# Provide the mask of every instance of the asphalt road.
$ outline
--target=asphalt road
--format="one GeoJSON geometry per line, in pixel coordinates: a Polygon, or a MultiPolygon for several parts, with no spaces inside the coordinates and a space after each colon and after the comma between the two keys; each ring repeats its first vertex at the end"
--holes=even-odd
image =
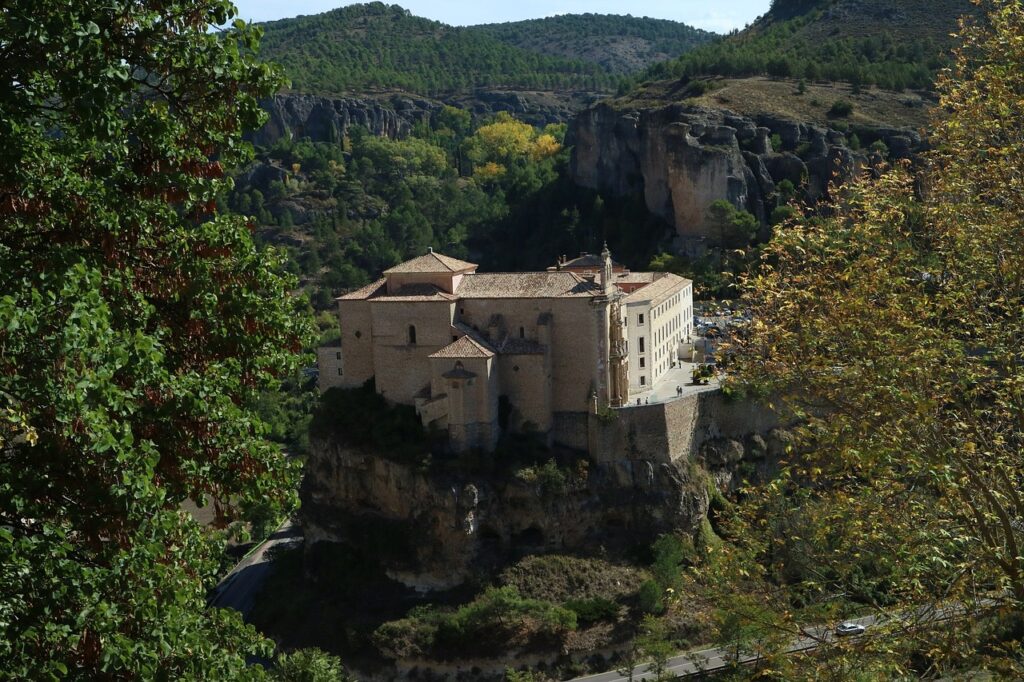
{"type": "Polygon", "coordinates": [[[208,602],[209,606],[235,609],[246,618],[255,604],[255,597],[271,570],[271,563],[268,553],[273,547],[298,541],[302,538],[301,530],[289,520],[283,524],[253,551],[239,562],[218,585],[208,602]]]}
{"type": "MultiPolygon", "coordinates": [[[[712,648],[684,653],[669,660],[666,671],[680,678],[690,677],[723,669],[732,665],[737,660],[741,664],[751,663],[756,660],[756,656],[742,655],[737,659],[733,651],[726,648],[712,648]]],[[[831,627],[817,626],[803,630],[806,634],[796,638],[786,650],[787,654],[811,650],[834,637],[831,627]]],[[[628,682],[629,678],[615,671],[601,673],[575,678],[570,682],[628,682]]],[[[654,673],[648,670],[648,662],[634,668],[634,681],[655,679],[654,673]]],[[[878,620],[873,616],[849,620],[869,628],[878,620]]]]}

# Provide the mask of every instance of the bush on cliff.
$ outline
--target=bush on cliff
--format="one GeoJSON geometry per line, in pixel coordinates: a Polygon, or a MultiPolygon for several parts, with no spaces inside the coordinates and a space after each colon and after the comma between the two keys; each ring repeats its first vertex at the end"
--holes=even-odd
{"type": "Polygon", "coordinates": [[[430,442],[429,434],[423,427],[413,407],[401,405],[391,406],[376,391],[371,381],[357,389],[333,388],[323,394],[313,416],[310,426],[311,440],[329,440],[340,445],[371,450],[376,454],[397,461],[409,463],[420,463],[429,456],[430,442]]]}
{"type": "Polygon", "coordinates": [[[443,658],[449,653],[501,656],[511,648],[521,648],[559,641],[567,633],[577,628],[577,615],[574,611],[544,600],[523,598],[515,587],[491,587],[471,602],[454,610],[443,610],[428,606],[414,609],[404,618],[386,623],[376,630],[373,636],[374,643],[383,654],[393,658],[420,656],[443,658]]]}

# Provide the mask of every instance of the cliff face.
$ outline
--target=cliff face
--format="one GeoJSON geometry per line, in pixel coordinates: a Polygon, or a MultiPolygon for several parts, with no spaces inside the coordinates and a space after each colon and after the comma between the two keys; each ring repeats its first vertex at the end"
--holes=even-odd
{"type": "Polygon", "coordinates": [[[695,466],[624,461],[588,467],[582,477],[575,477],[557,489],[511,476],[489,475],[437,475],[378,456],[321,442],[312,446],[302,493],[302,522],[308,547],[322,541],[352,544],[382,560],[392,578],[422,590],[445,589],[462,583],[475,568],[499,565],[507,556],[548,551],[593,552],[603,545],[637,542],[671,530],[695,531],[708,509],[707,479],[695,466]]]}
{"type": "Polygon", "coordinates": [[[442,102],[419,97],[399,95],[376,98],[332,98],[301,94],[282,94],[261,103],[269,115],[268,123],[248,137],[255,145],[270,146],[283,137],[301,138],[307,137],[316,142],[339,142],[352,125],[365,126],[373,135],[404,139],[416,124],[430,119],[431,115],[446,104],[469,110],[476,116],[484,117],[505,111],[530,124],[540,126],[568,121],[575,112],[593,103],[595,96],[585,93],[558,93],[503,91],[480,91],[470,95],[461,95],[442,102]]]}
{"type": "MultiPolygon", "coordinates": [[[[883,160],[876,152],[852,151],[843,132],[822,126],[796,122],[772,115],[742,116],[726,110],[676,104],[652,109],[619,110],[603,102],[579,114],[570,124],[566,144],[574,145],[570,172],[578,185],[618,195],[642,195],[649,209],[674,226],[680,236],[716,238],[707,225],[707,209],[715,200],[726,199],[736,207],[751,212],[764,223],[776,204],[776,185],[786,178],[803,191],[806,199],[812,202],[823,198],[833,177],[844,182],[867,167],[883,160]],[[775,149],[772,143],[773,134],[781,144],[775,149]]],[[[879,139],[886,144],[892,158],[908,158],[923,147],[919,134],[911,129],[854,127],[849,130],[866,147],[879,139]]]]}
{"type": "Polygon", "coordinates": [[[491,473],[460,473],[459,469],[438,471],[345,446],[326,438],[312,442],[303,485],[301,514],[307,549],[319,542],[342,543],[381,562],[393,579],[421,590],[447,589],[459,585],[475,572],[487,572],[525,554],[552,552],[590,554],[605,550],[615,553],[648,544],[665,532],[695,533],[706,520],[712,489],[727,491],[734,485],[734,472],[765,473],[783,456],[787,441],[785,432],[767,423],[709,425],[698,419],[694,427],[702,431],[691,455],[670,460],[643,459],[639,451],[622,448],[620,458],[580,459],[565,463],[555,480],[542,475],[524,476],[522,469],[495,467],[491,473]]]}
{"type": "Polygon", "coordinates": [[[353,98],[340,99],[298,94],[277,95],[261,104],[270,116],[266,124],[249,137],[255,145],[270,146],[283,137],[301,138],[306,137],[319,142],[339,142],[352,125],[364,125],[373,135],[400,138],[408,135],[416,123],[427,119],[442,105],[424,99],[396,98],[384,100],[353,98]]]}

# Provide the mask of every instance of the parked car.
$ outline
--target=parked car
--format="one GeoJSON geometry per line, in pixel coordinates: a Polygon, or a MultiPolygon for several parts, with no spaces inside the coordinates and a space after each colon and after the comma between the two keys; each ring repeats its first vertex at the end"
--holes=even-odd
{"type": "Polygon", "coordinates": [[[864,634],[866,627],[860,624],[849,622],[844,622],[837,626],[834,633],[838,636],[852,636],[864,634]]]}

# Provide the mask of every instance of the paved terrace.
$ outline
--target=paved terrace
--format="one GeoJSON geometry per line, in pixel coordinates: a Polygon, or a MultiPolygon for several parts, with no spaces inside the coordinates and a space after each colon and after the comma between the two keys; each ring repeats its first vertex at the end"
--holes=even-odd
{"type": "MultiPolygon", "coordinates": [[[[678,362],[676,368],[667,371],[660,379],[651,391],[639,396],[643,404],[656,404],[669,402],[698,393],[714,391],[720,389],[721,381],[717,376],[710,379],[706,385],[693,385],[692,380],[692,371],[696,364],[687,362],[678,362]],[[682,388],[682,394],[677,394],[677,387],[682,388]]],[[[623,407],[637,407],[636,396],[633,396],[630,404],[623,407]]]]}

